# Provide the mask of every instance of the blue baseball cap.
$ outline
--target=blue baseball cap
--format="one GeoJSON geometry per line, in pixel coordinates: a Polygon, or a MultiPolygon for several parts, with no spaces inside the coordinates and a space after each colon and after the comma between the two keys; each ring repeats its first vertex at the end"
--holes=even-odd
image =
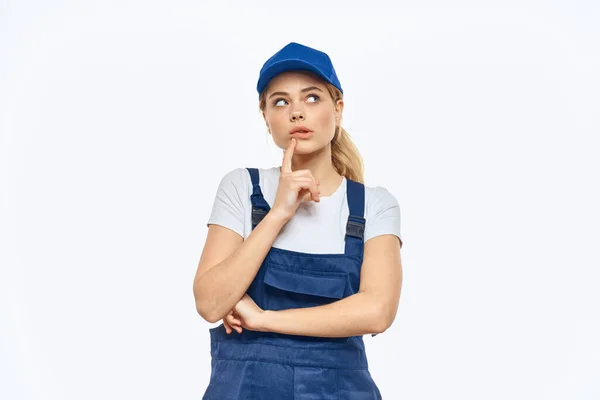
{"type": "Polygon", "coordinates": [[[276,53],[266,61],[261,69],[257,85],[257,90],[260,95],[272,78],[283,72],[294,70],[303,70],[313,72],[336,87],[343,93],[343,91],[330,58],[326,53],[294,42],[291,42],[276,53]]]}

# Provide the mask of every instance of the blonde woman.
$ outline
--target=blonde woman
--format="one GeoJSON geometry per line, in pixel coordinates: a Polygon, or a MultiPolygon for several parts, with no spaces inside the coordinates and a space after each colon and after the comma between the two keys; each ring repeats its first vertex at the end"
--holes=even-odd
{"type": "Polygon", "coordinates": [[[361,156],[342,126],[343,91],[328,54],[293,41],[269,58],[261,69],[257,86],[260,110],[275,144],[283,150],[282,166],[268,168],[236,168],[222,177],[208,223],[208,233],[194,281],[194,295],[198,312],[208,323],[223,320],[222,324],[210,330],[212,371],[204,399],[382,399],[380,391],[370,375],[362,335],[383,333],[392,323],[397,311],[402,285],[400,211],[396,198],[383,187],[364,186],[361,156]]]}

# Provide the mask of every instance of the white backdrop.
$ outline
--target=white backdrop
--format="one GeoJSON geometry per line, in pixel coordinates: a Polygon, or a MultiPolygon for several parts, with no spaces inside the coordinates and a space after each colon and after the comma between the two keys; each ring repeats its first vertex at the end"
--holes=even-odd
{"type": "Polygon", "coordinates": [[[255,87],[259,69],[267,58],[292,40],[323,50],[331,56],[345,91],[344,125],[355,141],[365,161],[367,186],[383,185],[399,199],[402,215],[404,285],[395,325],[378,337],[364,336],[372,375],[386,399],[600,399],[599,231],[600,35],[600,5],[591,1],[454,1],[406,1],[392,9],[377,3],[328,2],[328,9],[306,1],[294,8],[276,7],[280,2],[220,2],[218,6],[195,1],[5,1],[0,1],[0,176],[1,181],[0,358],[0,398],[64,400],[129,399],[200,399],[208,383],[210,367],[209,325],[195,311],[192,282],[207,231],[206,224],[219,179],[232,168],[280,166],[281,152],[271,140],[259,112],[255,87]]]}

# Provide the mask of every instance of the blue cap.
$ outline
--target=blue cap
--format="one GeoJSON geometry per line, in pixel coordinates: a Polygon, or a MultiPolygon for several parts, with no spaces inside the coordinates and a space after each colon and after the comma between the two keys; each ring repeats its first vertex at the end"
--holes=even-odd
{"type": "Polygon", "coordinates": [[[294,70],[303,70],[313,72],[336,87],[343,93],[343,91],[329,56],[325,53],[315,49],[293,42],[291,42],[280,50],[267,60],[261,69],[257,85],[257,90],[260,95],[272,78],[283,72],[294,70]]]}

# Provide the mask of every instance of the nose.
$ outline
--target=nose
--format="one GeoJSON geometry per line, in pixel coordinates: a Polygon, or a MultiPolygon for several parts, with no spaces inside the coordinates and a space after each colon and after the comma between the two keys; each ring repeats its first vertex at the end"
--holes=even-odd
{"type": "Polygon", "coordinates": [[[300,121],[304,121],[305,119],[304,112],[302,111],[292,111],[294,112],[290,113],[290,120],[293,122],[300,121]]]}

